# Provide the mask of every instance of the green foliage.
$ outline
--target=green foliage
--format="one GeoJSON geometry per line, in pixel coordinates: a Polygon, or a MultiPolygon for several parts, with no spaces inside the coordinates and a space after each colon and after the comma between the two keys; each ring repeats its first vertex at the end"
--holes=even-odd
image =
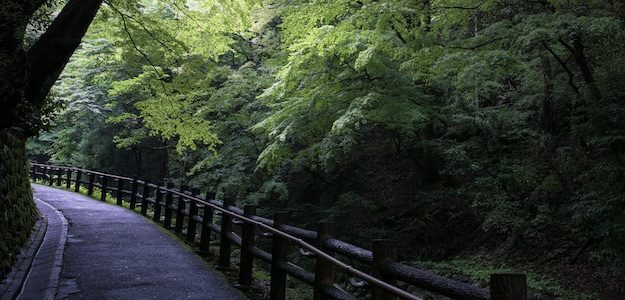
{"type": "Polygon", "coordinates": [[[348,233],[353,240],[397,234],[406,244],[406,254],[434,259],[487,250],[503,260],[548,261],[555,264],[596,264],[621,269],[625,264],[625,233],[623,175],[625,171],[625,107],[622,88],[625,84],[624,7],[614,1],[431,0],[427,1],[388,0],[292,1],[280,3],[237,0],[217,1],[114,1],[102,10],[81,47],[65,70],[52,98],[61,103],[54,129],[29,146],[33,153],[46,154],[60,162],[142,175],[217,192],[219,198],[229,193],[241,202],[257,204],[267,211],[287,209],[300,224],[311,226],[320,219],[330,219],[363,229],[363,234],[348,233]]]}
{"type": "MultiPolygon", "coordinates": [[[[490,275],[496,273],[502,273],[519,272],[508,266],[498,266],[479,261],[479,259],[466,260],[460,259],[438,262],[429,261],[421,262],[413,262],[415,265],[429,269],[439,274],[447,276],[461,276],[466,280],[478,282],[482,284],[488,283],[490,279],[490,275]]],[[[539,275],[531,272],[527,272],[527,283],[530,294],[535,293],[539,293],[555,299],[596,299],[597,295],[584,294],[578,291],[566,289],[558,281],[548,277],[539,275]]]]}

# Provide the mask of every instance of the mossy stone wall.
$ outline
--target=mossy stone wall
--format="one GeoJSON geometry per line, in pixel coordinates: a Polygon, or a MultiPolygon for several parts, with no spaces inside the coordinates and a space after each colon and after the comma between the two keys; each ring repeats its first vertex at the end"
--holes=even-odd
{"type": "Polygon", "coordinates": [[[29,180],[29,166],[25,151],[25,139],[20,138],[12,132],[8,130],[0,130],[0,281],[10,269],[19,250],[27,240],[29,236],[37,216],[37,211],[33,199],[32,192],[29,180]]]}

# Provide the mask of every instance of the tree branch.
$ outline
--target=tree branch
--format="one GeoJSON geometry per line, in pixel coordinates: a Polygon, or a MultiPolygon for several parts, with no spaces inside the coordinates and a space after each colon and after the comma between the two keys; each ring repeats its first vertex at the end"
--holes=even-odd
{"type": "Polygon", "coordinates": [[[25,93],[25,99],[37,107],[41,107],[47,95],[72,55],[80,44],[81,40],[94,18],[103,0],[70,0],[55,19],[47,30],[32,47],[28,51],[27,55],[30,63],[28,81],[28,87],[25,93]]]}
{"type": "Polygon", "coordinates": [[[586,57],[585,53],[584,46],[579,35],[576,34],[573,41],[573,47],[567,43],[560,37],[559,42],[571,52],[581,73],[582,77],[589,88],[593,97],[597,100],[601,99],[602,97],[601,93],[596,84],[592,70],[590,65],[586,57]]]}
{"type": "Polygon", "coordinates": [[[112,5],[109,0],[104,0],[104,2],[121,16],[124,17],[124,16],[136,23],[154,40],[158,43],[169,52],[173,54],[174,55],[174,59],[177,64],[180,64],[179,57],[179,55],[167,45],[153,34],[143,23],[135,18],[131,15],[126,14],[112,5]]]}
{"type": "MultiPolygon", "coordinates": [[[[154,71],[156,75],[160,77],[161,75],[157,68],[152,62],[145,52],[140,49],[137,44],[129,30],[128,26],[127,25],[126,17],[123,13],[113,6],[107,1],[105,1],[106,4],[110,6],[113,10],[119,14],[122,19],[122,23],[124,28],[124,30],[129,38],[134,49],[144,58],[154,71]]],[[[164,92],[166,92],[166,88],[163,82],[159,80],[164,92]]]]}
{"type": "Polygon", "coordinates": [[[545,49],[555,58],[564,70],[568,75],[568,82],[571,87],[572,87],[576,94],[580,94],[579,88],[575,85],[574,80],[574,75],[568,67],[565,61],[564,61],[549,47],[545,41],[543,41],[542,44],[545,49]]]}

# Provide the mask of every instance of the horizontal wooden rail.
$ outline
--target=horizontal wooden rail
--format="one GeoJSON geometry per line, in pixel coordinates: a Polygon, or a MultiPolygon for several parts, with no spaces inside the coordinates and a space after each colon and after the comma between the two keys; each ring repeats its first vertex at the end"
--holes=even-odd
{"type": "MultiPolygon", "coordinates": [[[[314,287],[314,299],[353,299],[352,295],[341,289],[335,281],[334,269],[359,279],[366,284],[353,286],[371,288],[373,299],[422,299],[397,286],[397,281],[455,299],[478,300],[490,299],[491,291],[465,283],[450,279],[422,270],[396,262],[393,246],[394,242],[386,240],[374,241],[374,252],[331,237],[325,223],[320,223],[317,231],[292,226],[250,213],[256,210],[251,208],[247,212],[235,206],[233,200],[217,201],[213,192],[200,197],[198,189],[175,188],[171,185],[156,184],[134,178],[65,166],[31,163],[31,178],[43,180],[50,185],[62,185],[63,180],[68,188],[74,183],[76,192],[83,186],[89,195],[93,195],[95,187],[100,191],[100,198],[103,202],[111,193],[119,206],[128,203],[129,208],[146,216],[151,210],[153,220],[174,231],[189,243],[199,247],[199,252],[206,255],[213,234],[219,236],[219,266],[230,268],[231,244],[240,248],[241,257],[239,285],[243,288],[250,286],[254,258],[270,263],[272,271],[271,299],[285,299],[285,279],[280,276],[288,275],[314,287]],[[302,255],[316,260],[315,270],[307,270],[288,259],[287,250],[295,245],[302,255]],[[372,273],[362,271],[344,262],[340,257],[356,262],[370,269],[372,273]],[[264,250],[259,246],[265,237],[273,241],[272,250],[264,250]],[[219,222],[214,221],[216,215],[219,222]]],[[[521,281],[518,276],[511,280],[506,279],[509,274],[492,274],[491,282],[497,282],[493,300],[519,300],[526,296],[526,287],[519,288],[521,281]],[[518,293],[525,289],[525,296],[518,293]]]]}

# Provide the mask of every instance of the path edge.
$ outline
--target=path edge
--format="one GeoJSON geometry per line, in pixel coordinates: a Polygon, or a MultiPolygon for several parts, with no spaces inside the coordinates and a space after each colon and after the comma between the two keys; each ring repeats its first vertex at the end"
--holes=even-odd
{"type": "Polygon", "coordinates": [[[42,245],[46,234],[48,224],[48,220],[46,216],[39,211],[39,216],[34,225],[30,235],[25,245],[21,249],[11,270],[0,284],[0,299],[3,300],[16,299],[21,291],[32,267],[35,257],[42,245]]]}

